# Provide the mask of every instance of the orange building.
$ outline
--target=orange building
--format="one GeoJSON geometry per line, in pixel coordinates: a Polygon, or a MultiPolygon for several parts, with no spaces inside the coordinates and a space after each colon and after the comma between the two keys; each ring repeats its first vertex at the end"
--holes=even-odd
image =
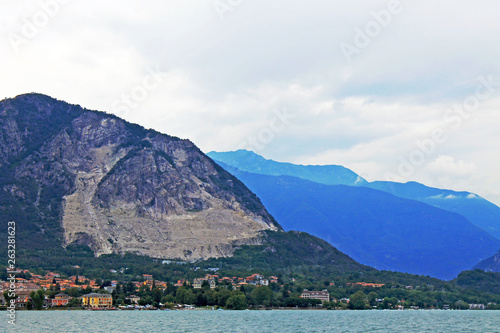
{"type": "Polygon", "coordinates": [[[72,298],[69,295],[61,293],[54,296],[56,297],[52,300],[52,306],[63,306],[67,305],[72,298]]]}

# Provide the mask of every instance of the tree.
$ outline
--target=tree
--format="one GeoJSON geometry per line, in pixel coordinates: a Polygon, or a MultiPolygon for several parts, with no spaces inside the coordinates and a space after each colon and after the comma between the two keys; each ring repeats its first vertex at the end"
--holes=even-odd
{"type": "Polygon", "coordinates": [[[87,294],[92,293],[92,289],[89,284],[88,286],[87,284],[87,286],[83,291],[84,294],[87,294]]]}
{"type": "Polygon", "coordinates": [[[377,301],[378,295],[377,293],[372,291],[372,292],[369,293],[367,297],[368,302],[371,306],[375,306],[377,305],[377,301]]]}
{"type": "Polygon", "coordinates": [[[206,290],[204,294],[206,301],[207,305],[217,305],[217,292],[213,290],[206,290]]]}
{"type": "Polygon", "coordinates": [[[81,299],[75,298],[74,298],[70,300],[68,304],[68,307],[80,307],[82,306],[82,302],[81,299]]]}
{"type": "Polygon", "coordinates": [[[184,298],[184,304],[194,304],[196,300],[196,296],[194,294],[192,290],[189,290],[185,293],[184,298]]]}
{"type": "MultiPolygon", "coordinates": [[[[19,295],[14,295],[11,297],[9,297],[9,291],[5,291],[3,294],[3,296],[6,302],[7,306],[11,305],[10,304],[10,300],[12,299],[16,299],[18,296],[19,295]]],[[[33,291],[32,293],[34,293],[33,291]]]]}
{"type": "Polygon", "coordinates": [[[136,287],[135,287],[134,283],[130,282],[128,282],[124,288],[126,293],[132,293],[136,291],[136,287]]]}
{"type": "Polygon", "coordinates": [[[169,282],[168,282],[166,287],[164,291],[164,295],[171,295],[175,296],[176,290],[176,288],[173,283],[169,282]]]}
{"type": "Polygon", "coordinates": [[[143,298],[142,296],[138,302],[139,305],[144,306],[148,304],[151,304],[152,303],[152,299],[151,296],[143,296],[143,298]]]}
{"type": "Polygon", "coordinates": [[[118,301],[117,300],[118,294],[117,296],[116,290],[113,290],[111,294],[112,295],[113,303],[113,304],[117,305],[115,304],[120,304],[116,302],[118,301]]]}
{"type": "Polygon", "coordinates": [[[176,295],[176,302],[182,304],[194,304],[196,300],[196,296],[194,294],[192,290],[186,287],[181,287],[177,290],[176,295]]]}
{"type": "Polygon", "coordinates": [[[392,297],[384,297],[383,302],[383,308],[386,309],[390,309],[394,307],[397,303],[398,302],[396,298],[392,297]]]}
{"type": "Polygon", "coordinates": [[[33,291],[30,294],[30,298],[32,299],[34,306],[34,307],[36,310],[40,310],[43,308],[43,304],[45,299],[44,291],[41,289],[40,288],[37,292],[33,291]]]}
{"type": "Polygon", "coordinates": [[[102,289],[107,286],[111,286],[112,284],[113,283],[109,280],[105,280],[107,281],[103,281],[100,286],[100,289],[102,289]]]}
{"type": "Polygon", "coordinates": [[[170,303],[174,303],[175,301],[175,297],[171,295],[165,295],[167,296],[163,296],[161,300],[161,303],[165,304],[170,303]]]}
{"type": "Polygon", "coordinates": [[[239,293],[234,295],[233,295],[228,298],[226,304],[226,308],[236,310],[242,310],[247,308],[247,300],[245,295],[243,294],[239,293]]]}
{"type": "Polygon", "coordinates": [[[206,303],[206,299],[203,293],[204,292],[200,292],[196,294],[196,298],[195,305],[198,306],[204,306],[208,303],[206,303]]]}
{"type": "Polygon", "coordinates": [[[155,288],[152,293],[152,297],[154,302],[159,303],[161,302],[162,295],[162,291],[158,288],[155,288]]]}
{"type": "Polygon", "coordinates": [[[273,293],[271,289],[269,287],[265,286],[259,286],[252,291],[250,295],[251,301],[252,299],[253,304],[257,305],[261,305],[268,306],[271,304],[273,293]]]}
{"type": "Polygon", "coordinates": [[[206,280],[205,279],[202,283],[201,288],[205,290],[206,290],[210,289],[210,285],[208,281],[206,280]]]}
{"type": "Polygon", "coordinates": [[[72,287],[68,289],[68,295],[72,297],[78,297],[79,295],[79,289],[80,288],[72,287]]]}
{"type": "Polygon", "coordinates": [[[231,292],[223,289],[218,292],[217,293],[217,305],[221,307],[225,307],[227,301],[231,295],[231,292]]]}
{"type": "Polygon", "coordinates": [[[146,295],[149,294],[150,290],[149,286],[145,285],[141,285],[139,288],[138,292],[140,296],[146,295]]]}
{"type": "Polygon", "coordinates": [[[354,294],[350,296],[349,308],[352,309],[363,309],[367,308],[366,297],[366,295],[361,291],[359,291],[354,294]]]}
{"type": "Polygon", "coordinates": [[[119,283],[117,283],[116,286],[115,290],[116,294],[121,294],[122,292],[121,284],[119,283]]]}

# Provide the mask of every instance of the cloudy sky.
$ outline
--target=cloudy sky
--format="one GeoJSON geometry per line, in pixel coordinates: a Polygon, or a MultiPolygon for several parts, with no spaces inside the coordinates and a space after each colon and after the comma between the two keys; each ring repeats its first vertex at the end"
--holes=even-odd
{"type": "Polygon", "coordinates": [[[431,186],[472,191],[500,205],[500,65],[499,20],[500,2],[492,0],[397,1],[257,0],[78,1],[68,0],[0,1],[0,98],[31,92],[38,92],[90,108],[114,113],[129,121],[173,135],[190,139],[204,151],[223,151],[246,148],[272,159],[304,164],[339,164],[350,168],[368,180],[419,181],[431,186]]]}

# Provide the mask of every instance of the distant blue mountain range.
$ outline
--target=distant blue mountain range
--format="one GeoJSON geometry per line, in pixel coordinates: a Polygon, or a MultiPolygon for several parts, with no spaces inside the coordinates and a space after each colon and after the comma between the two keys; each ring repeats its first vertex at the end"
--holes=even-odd
{"type": "Polygon", "coordinates": [[[371,188],[387,192],[399,197],[421,201],[430,205],[436,207],[463,215],[465,217],[474,224],[478,226],[486,231],[496,238],[500,240],[500,207],[477,195],[469,192],[460,192],[429,187],[416,182],[401,183],[377,181],[363,185],[371,188]]]}
{"type": "Polygon", "coordinates": [[[460,192],[429,187],[416,182],[401,183],[382,181],[368,182],[352,171],[344,167],[335,165],[321,166],[307,166],[276,162],[265,158],[253,152],[245,150],[239,150],[232,152],[213,152],[207,153],[211,158],[243,171],[259,174],[278,176],[292,176],[327,185],[341,185],[362,186],[390,193],[398,197],[420,201],[432,206],[460,214],[467,218],[472,223],[486,231],[496,238],[500,240],[500,207],[477,195],[469,192],[460,192]]]}
{"type": "Polygon", "coordinates": [[[428,275],[444,279],[452,279],[463,270],[469,269],[481,261],[494,255],[500,247],[500,241],[476,225],[480,224],[491,233],[499,225],[493,222],[500,214],[500,208],[471,193],[433,189],[417,183],[402,184],[385,182],[369,183],[350,170],[339,166],[301,166],[267,160],[249,151],[238,151],[225,153],[208,153],[210,157],[241,180],[259,196],[268,210],[286,230],[305,231],[324,239],[359,262],[376,268],[428,275]],[[255,168],[257,172],[247,172],[255,168]],[[484,217],[489,219],[485,224],[484,217]]]}
{"type": "Polygon", "coordinates": [[[319,166],[309,166],[297,165],[289,163],[284,163],[266,159],[259,155],[247,150],[239,150],[232,152],[211,152],[206,154],[214,160],[222,162],[228,165],[243,171],[259,174],[275,176],[284,176],[282,175],[292,176],[327,185],[350,185],[354,186],[363,185],[368,185],[367,181],[352,171],[342,166],[333,165],[319,166]]]}

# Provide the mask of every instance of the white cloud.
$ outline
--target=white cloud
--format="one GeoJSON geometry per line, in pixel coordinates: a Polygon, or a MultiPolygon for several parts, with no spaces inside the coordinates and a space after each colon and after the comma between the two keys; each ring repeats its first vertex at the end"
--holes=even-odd
{"type": "Polygon", "coordinates": [[[453,157],[449,156],[440,156],[432,162],[428,164],[428,170],[436,174],[441,175],[445,175],[451,177],[469,177],[477,172],[477,168],[473,162],[466,162],[462,160],[456,161],[453,157]]]}
{"type": "MultiPolygon", "coordinates": [[[[450,194],[446,196],[443,194],[432,196],[427,198],[432,199],[438,199],[451,200],[459,198],[460,197],[452,194],[450,194]]],[[[469,198],[470,196],[474,196],[474,194],[470,194],[466,197],[469,198]]]]}

